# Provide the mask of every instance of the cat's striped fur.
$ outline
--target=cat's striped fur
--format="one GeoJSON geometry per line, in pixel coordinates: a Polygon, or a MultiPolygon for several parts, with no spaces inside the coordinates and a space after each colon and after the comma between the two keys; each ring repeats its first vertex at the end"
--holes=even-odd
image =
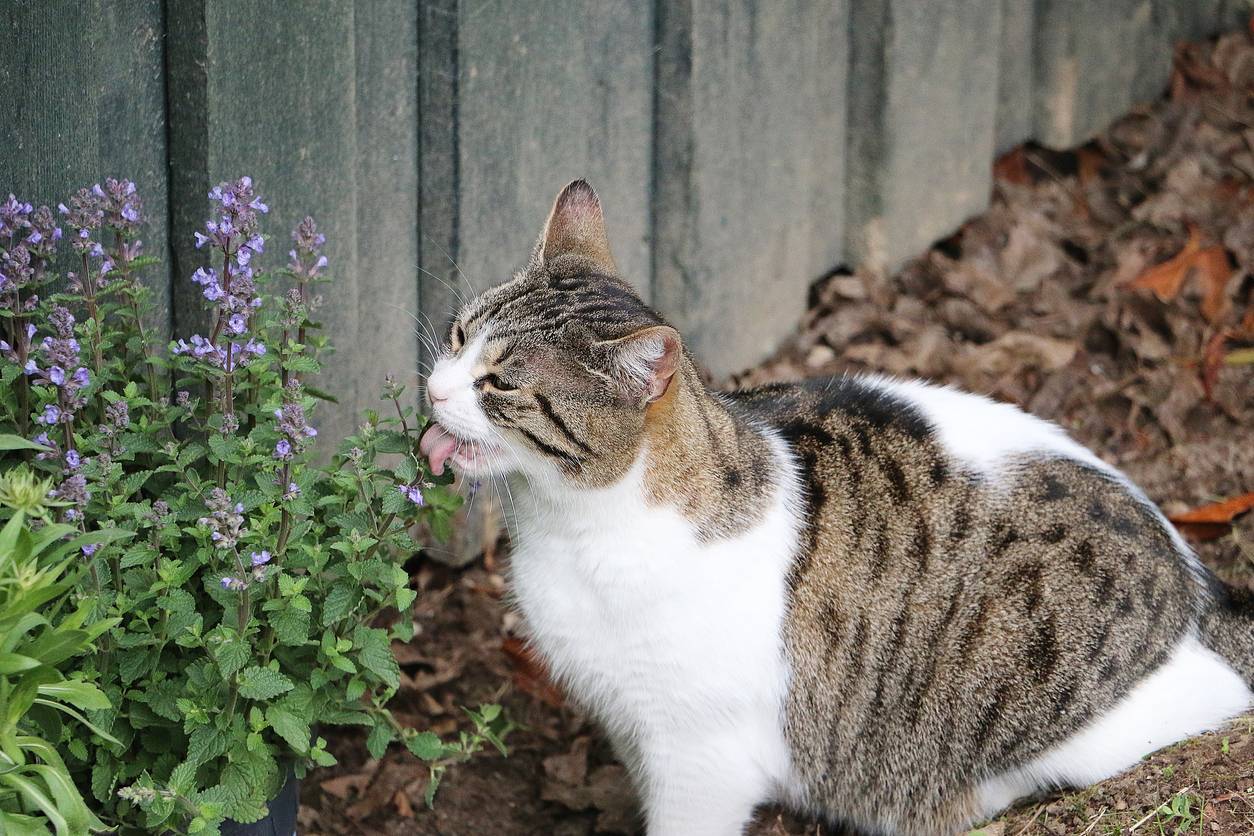
{"type": "Polygon", "coordinates": [[[563,191],[527,269],[465,306],[427,386],[438,425],[422,441],[437,470],[449,457],[466,470],[510,479],[515,597],[553,671],[605,726],[641,790],[650,834],[739,833],[754,805],[773,799],[872,833],[950,834],[1039,786],[1099,779],[1164,743],[1208,727],[1249,705],[1254,674],[1254,628],[1250,600],[1223,588],[1202,568],[1153,505],[1123,477],[1049,425],[1009,407],[948,390],[875,378],[824,379],[722,395],[707,391],[675,332],[616,275],[596,194],[580,180],[563,191]]]}

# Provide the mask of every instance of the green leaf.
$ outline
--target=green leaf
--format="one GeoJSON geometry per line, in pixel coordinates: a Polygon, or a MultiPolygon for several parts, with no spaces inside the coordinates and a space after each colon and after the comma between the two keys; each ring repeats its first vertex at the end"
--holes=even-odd
{"type": "Polygon", "coordinates": [[[403,433],[390,430],[382,430],[375,436],[375,447],[378,452],[385,453],[406,453],[412,450],[412,440],[403,433]]]}
{"type": "Polygon", "coordinates": [[[42,663],[37,659],[15,653],[0,653],[0,675],[9,675],[39,667],[42,663]]]}
{"type": "Polygon", "coordinates": [[[213,725],[198,726],[189,737],[187,756],[188,760],[198,765],[209,761],[223,754],[226,749],[226,736],[213,725]]]}
{"type": "Polygon", "coordinates": [[[279,644],[287,646],[299,646],[305,643],[309,637],[310,617],[308,613],[289,606],[269,613],[268,620],[279,644]]]}
{"type": "Polygon", "coordinates": [[[278,735],[296,752],[303,755],[308,752],[311,738],[310,723],[308,718],[302,718],[288,711],[280,706],[275,705],[268,708],[266,712],[266,720],[278,735]]]}
{"type": "Polygon", "coordinates": [[[394,469],[394,473],[398,479],[406,483],[411,483],[417,480],[418,476],[418,469],[415,460],[410,456],[404,456],[397,464],[394,469]]]}
{"type": "Polygon", "coordinates": [[[0,434],[0,451],[34,450],[35,451],[47,451],[49,448],[26,439],[20,436],[12,434],[0,434]]]}
{"type": "Polygon", "coordinates": [[[402,515],[416,509],[407,497],[398,490],[394,489],[384,491],[381,502],[381,508],[384,513],[402,515]]]}
{"type": "Polygon", "coordinates": [[[366,745],[369,752],[373,758],[378,759],[382,758],[386,751],[388,746],[395,738],[395,733],[391,726],[382,721],[376,721],[376,725],[371,731],[367,738],[366,745]]]}
{"type": "Polygon", "coordinates": [[[425,761],[433,761],[442,755],[445,748],[439,736],[428,730],[404,739],[405,745],[412,754],[425,761]]]}
{"type": "Polygon", "coordinates": [[[197,765],[189,761],[184,761],[173,770],[167,782],[168,787],[179,795],[184,796],[190,795],[195,788],[195,784],[197,765]]]}
{"type": "Polygon", "coordinates": [[[222,642],[213,649],[213,656],[224,679],[228,679],[245,666],[251,657],[251,649],[247,643],[237,638],[233,638],[222,642]]]}
{"type": "Polygon", "coordinates": [[[391,650],[390,640],[385,629],[359,627],[354,630],[353,643],[358,649],[358,660],[364,668],[374,674],[390,688],[399,688],[399,668],[391,650]]]}
{"type": "Polygon", "coordinates": [[[144,470],[128,474],[121,482],[117,495],[123,497],[129,497],[140,489],[154,471],[150,470],[144,470]]]}
{"type": "Polygon", "coordinates": [[[328,627],[341,621],[356,607],[360,600],[361,594],[359,590],[346,584],[341,583],[333,586],[323,601],[322,625],[328,627]]]}
{"type": "Polygon", "coordinates": [[[102,691],[95,685],[87,682],[71,680],[41,685],[37,689],[40,695],[62,700],[83,710],[106,710],[112,707],[110,701],[102,691]]]}
{"type": "Polygon", "coordinates": [[[280,672],[267,668],[253,666],[242,671],[238,676],[239,694],[246,698],[256,700],[269,700],[292,689],[294,686],[290,679],[280,672]]]}

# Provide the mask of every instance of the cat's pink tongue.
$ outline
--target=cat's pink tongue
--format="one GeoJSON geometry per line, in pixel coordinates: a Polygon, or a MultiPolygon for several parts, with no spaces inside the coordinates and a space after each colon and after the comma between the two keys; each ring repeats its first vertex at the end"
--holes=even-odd
{"type": "Polygon", "coordinates": [[[459,442],[457,438],[449,433],[439,423],[432,423],[420,440],[420,451],[427,457],[432,473],[439,476],[443,473],[445,464],[453,455],[457,448],[459,442]]]}

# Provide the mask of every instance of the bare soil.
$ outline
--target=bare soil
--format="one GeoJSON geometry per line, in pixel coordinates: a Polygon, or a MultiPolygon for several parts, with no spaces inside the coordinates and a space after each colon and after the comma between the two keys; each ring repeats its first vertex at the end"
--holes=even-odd
{"type": "MultiPolygon", "coordinates": [[[[840,273],[818,282],[798,333],[770,361],[730,382],[735,385],[861,370],[925,377],[1009,401],[1065,426],[1075,437],[1127,472],[1170,515],[1254,492],[1254,118],[1254,41],[1246,32],[1180,48],[1172,91],[1153,107],[1127,116],[1090,144],[1065,154],[1027,145],[997,162],[995,193],[991,209],[894,274],[840,273]]],[[[399,651],[405,676],[396,704],[401,719],[449,734],[466,725],[459,707],[499,700],[518,724],[506,759],[490,751],[449,770],[432,810],[422,804],[427,769],[409,755],[394,751],[381,761],[368,761],[359,735],[328,730],[339,766],[313,774],[303,786],[303,834],[555,834],[636,834],[639,822],[625,775],[600,735],[551,688],[514,635],[517,620],[503,605],[502,555],[490,554],[463,571],[418,559],[413,580],[421,589],[417,637],[399,651]]],[[[987,836],[1050,834],[1254,834],[1254,716],[1155,754],[1131,771],[1097,786],[1029,802],[981,828],[987,836]]],[[[1230,584],[1254,588],[1254,517],[1234,503],[1183,527],[1205,563],[1230,584]]],[[[760,814],[754,834],[823,834],[831,831],[768,809],[760,814]]]]}

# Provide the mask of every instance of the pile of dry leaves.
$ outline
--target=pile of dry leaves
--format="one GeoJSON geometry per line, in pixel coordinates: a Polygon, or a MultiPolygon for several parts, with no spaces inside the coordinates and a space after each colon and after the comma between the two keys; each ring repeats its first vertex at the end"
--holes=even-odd
{"type": "MultiPolygon", "coordinates": [[[[736,385],[861,369],[926,377],[1013,402],[1066,426],[1078,439],[1127,471],[1194,539],[1204,560],[1231,583],[1254,587],[1254,460],[1254,38],[1242,33],[1178,50],[1176,75],[1167,100],[1125,118],[1083,149],[1061,153],[1027,145],[996,164],[996,192],[991,209],[894,275],[838,274],[815,285],[813,304],[796,337],[768,363],[737,378],[736,385]]],[[[450,770],[432,811],[421,805],[426,769],[401,752],[367,763],[361,743],[346,732],[332,740],[342,765],[309,778],[303,789],[302,832],[309,834],[632,834],[637,820],[623,770],[585,719],[565,706],[514,635],[516,625],[502,604],[503,582],[491,555],[483,564],[460,572],[417,561],[413,580],[422,590],[418,636],[400,651],[404,676],[400,714],[416,725],[450,733],[464,723],[459,706],[500,699],[517,723],[508,760],[490,754],[450,770]]],[[[1094,833],[1254,833],[1254,722],[1160,752],[1131,773],[1086,791],[1027,806],[984,828],[988,836],[1094,833]]],[[[824,830],[766,810],[757,827],[758,834],[816,834],[824,830]]]]}

